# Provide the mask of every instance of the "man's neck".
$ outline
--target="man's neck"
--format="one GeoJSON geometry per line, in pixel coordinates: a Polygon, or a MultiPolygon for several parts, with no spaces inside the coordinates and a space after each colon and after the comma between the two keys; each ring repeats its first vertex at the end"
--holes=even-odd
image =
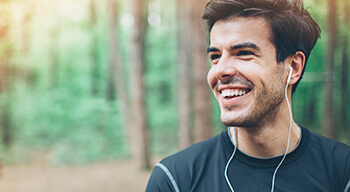
{"type": "MultiPolygon", "coordinates": [[[[236,128],[237,141],[237,145],[240,151],[250,156],[261,158],[269,158],[279,156],[284,154],[286,150],[288,141],[289,129],[290,127],[284,123],[284,126],[280,125],[281,126],[267,126],[252,130],[251,128],[236,128]]],[[[300,128],[293,122],[291,132],[290,138],[290,142],[288,152],[290,152],[296,148],[300,138],[301,132],[300,128]]],[[[233,128],[229,131],[232,138],[233,132],[232,134],[233,128]]]]}

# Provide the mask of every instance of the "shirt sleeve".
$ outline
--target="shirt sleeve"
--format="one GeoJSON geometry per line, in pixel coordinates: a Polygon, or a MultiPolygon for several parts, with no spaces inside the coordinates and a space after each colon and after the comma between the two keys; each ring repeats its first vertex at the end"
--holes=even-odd
{"type": "Polygon", "coordinates": [[[171,174],[168,170],[164,165],[159,163],[159,164],[156,165],[151,175],[146,188],[146,192],[179,192],[179,191],[176,184],[172,178],[173,178],[171,174]]]}
{"type": "Polygon", "coordinates": [[[336,148],[335,151],[334,161],[335,173],[335,177],[336,181],[334,182],[341,188],[337,190],[339,191],[344,192],[350,192],[350,147],[346,145],[342,144],[336,148]]]}

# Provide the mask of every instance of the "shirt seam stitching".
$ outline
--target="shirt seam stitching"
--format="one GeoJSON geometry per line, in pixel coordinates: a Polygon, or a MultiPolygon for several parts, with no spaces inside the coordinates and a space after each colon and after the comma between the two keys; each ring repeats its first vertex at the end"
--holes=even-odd
{"type": "Polygon", "coordinates": [[[165,165],[161,163],[158,163],[155,165],[162,169],[169,179],[175,191],[176,192],[180,192],[177,184],[173,176],[166,166],[165,165]]]}
{"type": "Polygon", "coordinates": [[[349,192],[350,186],[350,178],[344,190],[344,192],[349,192]]]}

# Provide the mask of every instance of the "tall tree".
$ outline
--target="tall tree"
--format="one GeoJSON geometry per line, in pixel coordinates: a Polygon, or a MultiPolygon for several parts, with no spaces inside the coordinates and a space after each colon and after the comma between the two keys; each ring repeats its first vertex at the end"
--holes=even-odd
{"type": "Polygon", "coordinates": [[[212,136],[211,107],[210,94],[207,83],[206,77],[209,67],[206,52],[208,35],[207,34],[206,26],[205,22],[202,18],[203,10],[207,0],[197,0],[195,1],[191,1],[191,11],[192,29],[191,38],[193,42],[193,63],[194,85],[194,94],[193,92],[194,100],[194,137],[195,143],[209,138],[212,136]]]}
{"type": "Polygon", "coordinates": [[[333,100],[334,80],[334,58],[337,36],[337,22],[336,17],[337,5],[336,7],[337,1],[335,0],[328,0],[328,6],[329,8],[327,24],[328,24],[328,35],[327,62],[327,80],[325,84],[325,92],[326,98],[325,103],[324,124],[324,135],[330,138],[335,138],[336,136],[336,129],[335,131],[336,126],[334,124],[333,100]]]}
{"type": "Polygon", "coordinates": [[[116,35],[118,30],[118,22],[117,24],[118,18],[119,3],[115,0],[107,0],[108,13],[109,17],[108,16],[109,30],[108,34],[109,40],[109,64],[114,72],[114,80],[115,84],[116,94],[118,101],[119,107],[123,121],[123,125],[124,131],[128,136],[131,141],[131,134],[128,134],[132,127],[132,122],[131,120],[129,107],[130,105],[130,101],[126,87],[123,71],[123,66],[121,62],[120,55],[120,50],[116,35]]]}
{"type": "Polygon", "coordinates": [[[345,16],[344,21],[344,28],[345,30],[343,34],[343,38],[342,45],[343,49],[342,52],[342,56],[341,85],[341,113],[341,117],[342,127],[344,128],[348,127],[347,109],[348,103],[348,70],[349,60],[348,56],[349,52],[349,40],[348,42],[349,37],[349,33],[348,29],[350,28],[350,5],[349,1],[344,0],[346,1],[343,1],[344,5],[343,12],[345,16]]]}
{"type": "Polygon", "coordinates": [[[98,38],[96,30],[97,26],[97,15],[96,0],[90,0],[90,25],[91,31],[90,29],[91,35],[91,46],[90,50],[91,60],[91,95],[95,96],[98,94],[99,90],[98,81],[99,83],[99,69],[98,50],[98,38]]]}
{"type": "Polygon", "coordinates": [[[192,144],[191,141],[191,136],[190,115],[191,111],[190,96],[190,92],[191,78],[190,74],[192,70],[191,53],[191,48],[190,37],[188,34],[191,34],[191,30],[189,22],[190,20],[190,11],[189,6],[191,1],[185,0],[177,0],[177,18],[178,20],[177,37],[178,71],[178,96],[179,118],[179,131],[178,135],[179,145],[181,149],[188,147],[192,144]]]}
{"type": "MultiPolygon", "coordinates": [[[[2,140],[3,144],[7,147],[10,147],[13,142],[14,133],[13,128],[11,121],[11,112],[12,100],[13,98],[11,97],[12,93],[12,90],[9,90],[12,88],[8,87],[11,85],[7,85],[7,89],[5,95],[4,99],[2,102],[2,109],[0,113],[0,123],[2,136],[2,140]]],[[[8,74],[5,80],[8,81],[4,83],[9,83],[9,78],[8,74]]]]}
{"type": "Polygon", "coordinates": [[[0,93],[4,96],[0,103],[1,110],[0,113],[0,131],[1,139],[3,144],[8,147],[12,144],[14,131],[11,123],[11,110],[12,98],[11,93],[12,95],[11,87],[12,81],[10,79],[14,72],[10,70],[10,59],[13,54],[13,49],[9,34],[11,26],[10,22],[11,18],[9,11],[4,8],[6,3],[7,2],[0,2],[0,93]]]}
{"type": "Polygon", "coordinates": [[[115,97],[116,86],[115,77],[115,73],[116,63],[119,58],[119,56],[117,59],[117,47],[116,42],[117,44],[116,37],[117,33],[116,32],[118,15],[117,14],[117,6],[115,0],[110,1],[110,0],[107,1],[108,4],[109,12],[109,36],[110,56],[110,61],[106,71],[107,77],[107,90],[106,97],[108,101],[112,101],[115,97]]]}
{"type": "Polygon", "coordinates": [[[35,7],[35,3],[32,1],[25,1],[26,5],[23,11],[22,20],[22,27],[21,31],[22,37],[22,55],[26,56],[28,54],[30,47],[30,43],[31,31],[29,25],[33,17],[33,11],[35,7]]]}
{"type": "Polygon", "coordinates": [[[50,46],[49,51],[51,62],[49,70],[50,78],[50,88],[54,89],[55,88],[57,87],[59,78],[59,63],[60,65],[59,56],[59,23],[56,27],[56,25],[51,29],[50,36],[50,46]]]}
{"type": "Polygon", "coordinates": [[[138,162],[140,167],[145,168],[149,168],[150,166],[148,140],[148,133],[146,112],[145,101],[145,87],[144,83],[145,61],[144,50],[145,52],[145,37],[147,26],[147,10],[148,4],[147,0],[132,0],[132,14],[134,18],[134,26],[132,34],[132,41],[131,48],[132,52],[131,59],[131,66],[132,64],[131,75],[132,78],[131,83],[131,99],[132,117],[133,125],[131,131],[131,144],[133,156],[135,157],[138,162]]]}

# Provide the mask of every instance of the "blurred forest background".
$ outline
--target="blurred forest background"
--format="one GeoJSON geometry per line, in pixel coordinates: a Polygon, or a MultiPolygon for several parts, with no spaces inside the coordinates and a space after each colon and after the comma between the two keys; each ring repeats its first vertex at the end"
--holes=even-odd
{"type": "MultiPolygon", "coordinates": [[[[206,0],[20,0],[0,0],[0,161],[6,165],[26,164],[31,162],[40,154],[46,153],[50,164],[61,165],[84,164],[105,161],[113,161],[132,158],[136,159],[137,167],[148,168],[153,166],[151,158],[165,156],[218,133],[226,128],[219,121],[219,109],[210,91],[206,81],[206,74],[209,68],[206,51],[208,36],[205,24],[201,17],[206,0]]],[[[292,98],[295,122],[314,131],[350,144],[349,64],[350,13],[348,0],[305,0],[305,4],[322,29],[322,36],[311,54],[304,77],[292,98]]]]}

